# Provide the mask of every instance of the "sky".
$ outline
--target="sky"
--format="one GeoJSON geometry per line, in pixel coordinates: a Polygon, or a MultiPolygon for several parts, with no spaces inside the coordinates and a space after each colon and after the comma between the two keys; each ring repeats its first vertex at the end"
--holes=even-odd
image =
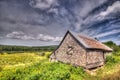
{"type": "Polygon", "coordinates": [[[102,42],[108,41],[112,41],[119,45],[120,45],[120,0],[0,0],[0,44],[5,45],[16,45],[35,46],[55,45],[58,45],[62,39],[68,29],[79,34],[84,34],[89,36],[95,38],[95,37],[102,42]]]}

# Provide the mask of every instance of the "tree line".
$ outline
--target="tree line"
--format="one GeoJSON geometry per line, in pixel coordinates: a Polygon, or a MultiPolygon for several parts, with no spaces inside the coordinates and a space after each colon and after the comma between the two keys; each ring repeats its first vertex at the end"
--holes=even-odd
{"type": "MultiPolygon", "coordinates": [[[[12,52],[33,52],[46,51],[54,51],[57,47],[57,45],[49,46],[18,46],[4,45],[0,45],[0,53],[7,52],[11,53],[12,52]]],[[[117,53],[117,55],[119,51],[120,52],[120,46],[116,45],[115,43],[111,41],[106,41],[108,42],[104,42],[104,44],[112,48],[113,49],[115,54],[117,53]]],[[[120,54],[120,53],[119,53],[119,54],[120,54]]]]}
{"type": "Polygon", "coordinates": [[[4,45],[0,45],[0,53],[5,52],[32,52],[45,51],[51,51],[55,50],[57,46],[56,45],[52,46],[31,46],[33,47],[25,46],[14,46],[4,45]]]}

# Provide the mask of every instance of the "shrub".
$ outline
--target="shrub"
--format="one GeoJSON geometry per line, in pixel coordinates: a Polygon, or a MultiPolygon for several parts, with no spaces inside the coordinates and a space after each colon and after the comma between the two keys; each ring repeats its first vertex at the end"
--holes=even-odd
{"type": "Polygon", "coordinates": [[[111,65],[116,63],[117,62],[115,58],[111,55],[106,57],[106,61],[107,65],[111,65]]]}
{"type": "Polygon", "coordinates": [[[120,56],[120,52],[113,52],[113,55],[118,56],[120,56]]]}
{"type": "Polygon", "coordinates": [[[40,53],[40,56],[45,56],[45,55],[44,51],[43,53],[40,53]]]}
{"type": "Polygon", "coordinates": [[[49,58],[51,54],[46,54],[46,57],[49,58]]]}
{"type": "Polygon", "coordinates": [[[30,76],[29,80],[39,80],[40,76],[39,74],[35,74],[31,76],[30,76]]]}
{"type": "Polygon", "coordinates": [[[0,73],[2,71],[2,67],[0,65],[0,73]]]}

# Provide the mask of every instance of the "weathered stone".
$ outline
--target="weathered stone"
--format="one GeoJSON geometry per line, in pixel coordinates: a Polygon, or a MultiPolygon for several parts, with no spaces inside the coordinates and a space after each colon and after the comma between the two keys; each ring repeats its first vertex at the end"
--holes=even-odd
{"type": "Polygon", "coordinates": [[[68,32],[65,36],[63,40],[59,46],[53,53],[50,57],[50,60],[53,61],[59,61],[64,63],[68,63],[76,66],[81,66],[87,69],[88,69],[104,65],[105,61],[105,56],[104,58],[105,54],[104,56],[105,51],[98,49],[99,50],[95,49],[88,49],[84,47],[82,43],[79,42],[78,44],[78,42],[74,36],[70,33],[68,32]]]}

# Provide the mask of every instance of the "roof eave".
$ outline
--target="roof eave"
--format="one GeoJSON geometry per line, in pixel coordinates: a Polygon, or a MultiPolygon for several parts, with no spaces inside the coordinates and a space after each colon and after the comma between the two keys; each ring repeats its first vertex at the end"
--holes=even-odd
{"type": "Polygon", "coordinates": [[[92,50],[101,50],[105,52],[113,52],[113,50],[111,49],[109,50],[96,48],[87,48],[85,49],[92,50]]]}

